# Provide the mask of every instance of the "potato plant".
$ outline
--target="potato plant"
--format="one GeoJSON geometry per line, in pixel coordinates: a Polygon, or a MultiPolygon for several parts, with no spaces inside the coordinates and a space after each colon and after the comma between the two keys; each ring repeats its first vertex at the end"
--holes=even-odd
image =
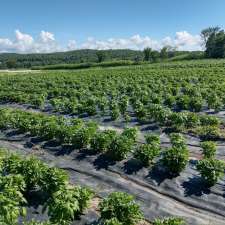
{"type": "Polygon", "coordinates": [[[207,159],[213,158],[215,157],[216,151],[216,144],[214,142],[210,141],[204,141],[206,142],[202,142],[201,145],[200,145],[203,150],[204,159],[205,158],[209,158],[207,159]]]}
{"type": "Polygon", "coordinates": [[[170,134],[170,141],[172,146],[175,147],[180,148],[184,148],[186,144],[185,141],[184,137],[180,134],[178,133],[174,133],[170,134]]]}
{"type": "Polygon", "coordinates": [[[104,225],[123,225],[123,223],[121,223],[117,218],[113,218],[111,219],[105,220],[103,224],[104,225]]]}
{"type": "Polygon", "coordinates": [[[224,176],[224,172],[225,166],[224,162],[216,159],[206,158],[207,159],[200,160],[197,165],[197,169],[201,175],[202,177],[206,182],[209,186],[211,186],[215,185],[218,180],[224,176]]]}
{"type": "Polygon", "coordinates": [[[172,134],[171,137],[171,141],[172,147],[168,149],[164,150],[161,161],[163,165],[167,168],[169,173],[176,175],[177,175],[184,170],[188,162],[189,156],[189,152],[185,144],[183,137],[179,134],[172,134]]]}
{"type": "Polygon", "coordinates": [[[135,128],[125,128],[122,133],[122,136],[124,136],[132,140],[134,141],[132,142],[135,142],[137,138],[138,131],[137,128],[133,127],[135,128]]]}
{"type": "Polygon", "coordinates": [[[125,159],[127,156],[132,150],[133,144],[133,140],[127,137],[128,136],[120,135],[116,135],[113,141],[111,142],[108,153],[110,157],[114,160],[119,161],[125,159]]]}
{"type": "Polygon", "coordinates": [[[160,143],[160,136],[156,134],[152,134],[150,133],[146,135],[145,136],[145,140],[147,144],[157,144],[159,147],[160,143]]]}
{"type": "Polygon", "coordinates": [[[101,216],[102,221],[103,220],[104,224],[110,224],[117,225],[115,224],[130,225],[135,225],[143,218],[143,214],[140,210],[139,205],[136,204],[133,197],[132,196],[125,193],[119,192],[116,192],[112,193],[100,203],[99,207],[101,216]],[[111,223],[108,222],[110,221],[111,223]]]}
{"type": "Polygon", "coordinates": [[[186,225],[186,222],[181,218],[170,217],[170,218],[161,219],[157,219],[153,221],[153,225],[186,225]]]}
{"type": "Polygon", "coordinates": [[[153,160],[158,156],[160,152],[160,148],[156,141],[151,144],[145,144],[138,146],[134,153],[134,157],[142,162],[144,166],[149,166],[152,162],[153,164],[153,160]]]}
{"type": "Polygon", "coordinates": [[[49,199],[44,209],[48,208],[48,215],[50,218],[50,220],[53,224],[58,223],[64,225],[69,225],[88,205],[88,202],[92,196],[92,192],[87,189],[82,189],[78,187],[71,187],[67,186],[66,188],[64,187],[53,193],[52,197],[49,199]]]}
{"type": "Polygon", "coordinates": [[[98,152],[104,152],[108,151],[112,142],[116,136],[116,131],[111,130],[107,130],[102,132],[97,132],[93,137],[91,140],[91,144],[90,142],[91,148],[92,150],[97,153],[98,152]]]}

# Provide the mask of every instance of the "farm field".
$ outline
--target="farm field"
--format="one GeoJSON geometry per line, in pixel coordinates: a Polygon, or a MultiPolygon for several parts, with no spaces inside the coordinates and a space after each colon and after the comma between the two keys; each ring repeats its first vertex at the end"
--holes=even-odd
{"type": "MultiPolygon", "coordinates": [[[[124,192],[133,196],[141,210],[132,224],[160,224],[154,220],[170,217],[180,217],[189,225],[223,225],[225,218],[225,179],[224,174],[225,162],[225,60],[194,60],[192,61],[157,63],[153,64],[77,70],[59,70],[10,73],[0,72],[0,147],[8,150],[0,159],[0,171],[3,177],[13,176],[11,182],[17,182],[15,186],[23,193],[25,186],[31,190],[28,194],[37,194],[37,189],[49,194],[47,203],[48,211],[42,212],[43,202],[26,202],[29,196],[25,196],[16,207],[20,208],[25,207],[27,211],[26,217],[44,220],[50,220],[51,224],[113,224],[131,224],[108,221],[97,205],[101,205],[101,201],[115,192],[124,192]],[[73,210],[67,218],[54,216],[57,209],[57,191],[66,190],[62,205],[66,202],[67,195],[71,194],[79,204],[76,206],[72,205],[73,210]],[[38,176],[30,184],[33,173],[25,181],[24,188],[20,177],[27,168],[26,159],[35,161],[30,168],[36,168],[38,176]],[[49,187],[46,176],[55,179],[53,187],[49,187]],[[8,171],[1,170],[2,162],[7,164],[8,171]],[[14,152],[22,156],[22,159],[10,154],[14,152]],[[12,162],[10,157],[17,159],[17,166],[12,162]],[[29,157],[35,155],[35,159],[29,157]]],[[[23,216],[18,213],[21,222],[23,225],[23,216]]],[[[5,186],[0,183],[0,189],[5,186]]]]}

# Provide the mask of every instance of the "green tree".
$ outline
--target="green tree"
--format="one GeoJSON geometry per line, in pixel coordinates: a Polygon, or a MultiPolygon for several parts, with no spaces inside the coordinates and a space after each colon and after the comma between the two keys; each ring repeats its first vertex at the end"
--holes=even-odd
{"type": "Polygon", "coordinates": [[[16,63],[17,63],[16,59],[8,59],[6,63],[7,68],[11,69],[16,68],[16,63]]]}
{"type": "Polygon", "coordinates": [[[144,56],[144,61],[150,61],[151,57],[151,55],[152,49],[150,48],[146,48],[143,50],[144,56]]]}
{"type": "Polygon", "coordinates": [[[203,40],[205,46],[207,42],[210,36],[211,36],[218,32],[220,29],[217,25],[216,27],[209,27],[205,29],[204,28],[201,32],[201,36],[203,40]]]}
{"type": "Polygon", "coordinates": [[[99,63],[103,62],[105,58],[105,53],[104,52],[99,50],[99,51],[96,52],[96,54],[98,62],[99,63]]]}
{"type": "Polygon", "coordinates": [[[164,60],[168,58],[168,47],[166,46],[162,48],[160,52],[160,57],[163,61],[164,60]]]}
{"type": "Polygon", "coordinates": [[[206,57],[213,58],[221,58],[225,57],[225,31],[218,27],[210,27],[206,29],[204,29],[201,33],[201,34],[205,47],[206,50],[205,51],[206,57]]]}
{"type": "Polygon", "coordinates": [[[158,51],[154,50],[155,51],[151,51],[150,58],[152,62],[158,62],[160,57],[160,53],[158,51]]]}

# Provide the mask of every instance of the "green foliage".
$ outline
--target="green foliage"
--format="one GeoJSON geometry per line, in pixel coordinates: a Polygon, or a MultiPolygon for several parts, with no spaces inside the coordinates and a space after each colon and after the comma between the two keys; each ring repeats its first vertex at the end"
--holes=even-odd
{"type": "Polygon", "coordinates": [[[145,48],[143,51],[144,57],[144,61],[150,61],[152,49],[150,48],[145,48]]]}
{"type": "Polygon", "coordinates": [[[150,134],[145,135],[145,139],[147,144],[154,144],[152,143],[159,145],[160,145],[160,139],[159,135],[148,133],[150,134]]]}
{"type": "Polygon", "coordinates": [[[103,51],[98,51],[96,52],[97,58],[99,63],[103,62],[105,58],[105,55],[103,51]]]}
{"type": "Polygon", "coordinates": [[[112,109],[111,112],[111,116],[112,120],[117,120],[119,118],[120,114],[119,108],[117,107],[116,107],[112,109]]]}
{"type": "Polygon", "coordinates": [[[119,102],[119,106],[121,114],[123,114],[124,115],[126,111],[129,104],[129,100],[127,96],[123,96],[119,102]]]}
{"type": "Polygon", "coordinates": [[[200,173],[203,178],[207,183],[210,187],[211,186],[215,185],[218,180],[224,176],[224,172],[225,166],[224,162],[216,159],[202,159],[204,160],[200,160],[197,165],[197,169],[200,173]]]}
{"type": "Polygon", "coordinates": [[[45,169],[44,173],[43,178],[40,185],[41,185],[41,188],[48,193],[51,194],[55,192],[59,189],[67,185],[68,185],[69,178],[68,174],[64,171],[60,169],[52,167],[53,168],[48,167],[50,168],[45,168],[45,169]]]}
{"type": "Polygon", "coordinates": [[[23,160],[22,161],[20,168],[18,168],[18,172],[24,176],[24,180],[29,191],[30,190],[31,190],[40,185],[41,185],[43,178],[44,172],[47,168],[47,166],[40,162],[40,161],[33,157],[23,160]]]}
{"type": "Polygon", "coordinates": [[[198,127],[197,130],[197,134],[204,140],[215,140],[221,137],[220,129],[216,126],[201,126],[203,127],[198,127]]]}
{"type": "Polygon", "coordinates": [[[142,165],[148,166],[152,163],[156,156],[157,157],[159,155],[160,151],[159,145],[155,142],[151,143],[153,144],[144,144],[139,146],[134,153],[134,157],[141,161],[144,164],[142,165]]]}
{"type": "Polygon", "coordinates": [[[225,57],[225,31],[218,27],[210,27],[208,28],[203,30],[202,33],[202,37],[204,38],[205,44],[205,49],[206,47],[205,53],[207,57],[212,58],[221,58],[225,57]]]}
{"type": "Polygon", "coordinates": [[[201,145],[200,145],[203,150],[204,158],[209,158],[207,159],[213,158],[215,157],[216,151],[216,146],[215,142],[209,141],[204,141],[206,142],[202,142],[201,145]]]}
{"type": "Polygon", "coordinates": [[[90,122],[88,122],[90,123],[85,126],[87,127],[83,127],[77,130],[73,136],[72,140],[72,144],[77,148],[79,149],[88,147],[89,143],[90,145],[91,140],[94,136],[97,130],[97,126],[96,123],[90,122]]]}
{"type": "Polygon", "coordinates": [[[91,149],[95,152],[104,152],[108,151],[110,146],[116,135],[116,131],[111,130],[107,130],[102,132],[97,132],[94,136],[91,141],[91,149]]]}
{"type": "Polygon", "coordinates": [[[58,223],[64,225],[68,225],[87,207],[88,203],[88,202],[92,196],[92,192],[91,192],[87,189],[82,189],[79,187],[68,187],[66,188],[64,187],[53,193],[52,198],[50,198],[45,207],[44,210],[48,207],[48,216],[50,217],[50,221],[57,224],[58,223]]]}
{"type": "Polygon", "coordinates": [[[43,222],[37,221],[36,221],[32,219],[31,221],[23,222],[23,225],[53,225],[48,221],[43,222]]]}
{"type": "Polygon", "coordinates": [[[173,147],[180,148],[185,148],[186,143],[184,138],[181,134],[177,133],[171,133],[170,136],[170,141],[173,147]]]}
{"type": "Polygon", "coordinates": [[[115,193],[112,193],[100,203],[99,207],[100,209],[101,217],[102,221],[113,220],[114,224],[132,225],[136,225],[143,217],[143,215],[139,207],[135,202],[133,197],[132,196],[125,193],[117,192],[113,192],[115,193]]]}
{"type": "Polygon", "coordinates": [[[203,115],[201,116],[200,117],[200,121],[202,126],[217,126],[221,123],[220,122],[219,118],[218,118],[214,116],[211,116],[203,115]]]}
{"type": "Polygon", "coordinates": [[[124,136],[134,141],[135,142],[137,138],[138,130],[138,129],[134,127],[135,128],[125,128],[123,132],[122,131],[122,136],[124,136]]]}
{"type": "Polygon", "coordinates": [[[20,175],[10,175],[6,176],[0,176],[0,220],[1,224],[6,225],[10,224],[11,225],[16,225],[19,216],[25,216],[26,212],[26,210],[23,206],[26,202],[26,200],[23,196],[22,191],[26,190],[25,189],[25,183],[22,176],[20,175]]]}
{"type": "Polygon", "coordinates": [[[190,99],[188,95],[180,95],[182,96],[178,96],[176,103],[178,107],[178,108],[182,110],[182,109],[185,110],[189,109],[190,99]]]}
{"type": "Polygon", "coordinates": [[[47,221],[42,223],[35,221],[24,222],[25,225],[36,225],[65,224],[69,224],[88,207],[88,204],[93,195],[92,191],[86,188],[82,188],[78,186],[74,187],[69,185],[69,178],[65,171],[55,168],[51,168],[40,161],[32,157],[27,157],[23,158],[19,157],[15,154],[11,154],[4,150],[0,149],[0,165],[5,165],[4,169],[0,174],[0,223],[3,225],[17,225],[19,216],[22,219],[26,214],[26,210],[27,200],[25,199],[26,193],[32,194],[37,191],[41,191],[43,195],[46,199],[46,203],[43,211],[47,210],[51,223],[47,221]]]}
{"type": "Polygon", "coordinates": [[[169,172],[173,174],[178,174],[183,170],[184,170],[188,162],[189,156],[189,152],[187,148],[186,147],[183,137],[179,134],[172,134],[171,137],[171,141],[172,147],[168,149],[163,152],[163,156],[161,160],[164,166],[167,167],[169,172]]]}
{"type": "Polygon", "coordinates": [[[104,225],[123,225],[123,223],[122,223],[116,218],[111,218],[113,219],[109,219],[104,222],[104,225]]]}
{"type": "Polygon", "coordinates": [[[167,218],[163,219],[159,220],[161,219],[156,219],[153,223],[153,225],[186,225],[185,221],[181,218],[177,218],[171,217],[172,218],[167,218]]]}
{"type": "Polygon", "coordinates": [[[178,174],[183,170],[184,170],[188,162],[188,158],[189,154],[188,150],[185,148],[175,147],[173,147],[163,152],[163,156],[162,161],[163,165],[167,167],[169,172],[173,174],[178,174]]]}
{"type": "Polygon", "coordinates": [[[124,135],[116,135],[110,146],[110,149],[108,153],[109,153],[110,157],[114,160],[122,160],[127,157],[128,153],[130,153],[132,149],[133,145],[133,140],[124,135]]]}

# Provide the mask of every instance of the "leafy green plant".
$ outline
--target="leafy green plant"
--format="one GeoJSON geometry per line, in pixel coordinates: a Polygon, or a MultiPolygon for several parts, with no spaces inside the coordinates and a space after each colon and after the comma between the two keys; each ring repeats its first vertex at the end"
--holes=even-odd
{"type": "Polygon", "coordinates": [[[177,218],[171,217],[172,218],[158,219],[157,219],[153,221],[153,225],[186,225],[185,221],[181,218],[177,218]]]}
{"type": "Polygon", "coordinates": [[[190,100],[190,99],[188,95],[180,95],[182,96],[178,96],[176,102],[176,104],[179,109],[185,109],[183,110],[187,109],[186,110],[189,108],[190,100]]]}
{"type": "Polygon", "coordinates": [[[109,147],[116,135],[116,131],[111,130],[107,130],[102,132],[97,132],[91,140],[90,145],[91,143],[91,149],[95,152],[105,152],[110,149],[109,148],[109,147]]]}
{"type": "Polygon", "coordinates": [[[201,145],[200,145],[203,150],[204,158],[210,158],[208,159],[213,158],[214,158],[216,153],[216,146],[215,142],[209,141],[204,141],[206,142],[202,142],[201,145]]]}
{"type": "Polygon", "coordinates": [[[174,174],[178,174],[183,170],[184,170],[188,162],[189,156],[189,152],[185,145],[185,143],[183,137],[179,134],[173,134],[172,133],[171,138],[172,147],[164,151],[162,157],[161,161],[165,167],[167,167],[170,173],[174,174]]]}
{"type": "Polygon", "coordinates": [[[26,203],[26,200],[23,196],[22,191],[24,191],[26,186],[22,176],[20,175],[7,175],[9,176],[1,177],[0,175],[0,220],[1,224],[6,225],[10,224],[11,225],[16,225],[19,216],[25,216],[26,212],[26,208],[22,206],[26,203]]]}
{"type": "Polygon", "coordinates": [[[104,221],[110,220],[114,220],[113,224],[117,224],[119,223],[115,223],[115,221],[120,223],[124,225],[136,225],[143,217],[143,215],[139,207],[135,202],[133,196],[120,192],[115,192],[113,193],[112,193],[100,203],[99,208],[100,208],[101,218],[104,221]]]}
{"type": "Polygon", "coordinates": [[[47,208],[48,210],[48,216],[50,217],[50,221],[53,223],[64,225],[69,225],[87,206],[92,194],[89,190],[83,190],[78,187],[71,187],[67,186],[66,188],[64,187],[59,189],[58,191],[54,192],[52,196],[46,204],[43,210],[44,212],[47,208]]]}
{"type": "Polygon", "coordinates": [[[87,127],[83,127],[77,131],[75,133],[72,140],[72,144],[77,148],[79,149],[88,147],[88,144],[89,146],[91,140],[95,134],[97,130],[97,125],[94,123],[90,123],[85,126],[87,127]]]}
{"type": "Polygon", "coordinates": [[[111,218],[113,219],[109,219],[104,222],[103,225],[123,225],[123,223],[122,223],[116,218],[111,218]]]}
{"type": "Polygon", "coordinates": [[[24,176],[24,180],[26,184],[28,190],[30,190],[34,189],[41,184],[44,178],[44,171],[48,170],[47,169],[47,166],[35,158],[33,157],[22,160],[20,168],[19,167],[18,172],[24,176]]]}
{"type": "Polygon", "coordinates": [[[200,121],[202,126],[217,126],[221,123],[220,122],[219,118],[215,117],[216,116],[201,115],[200,117],[200,121]]]}
{"type": "Polygon", "coordinates": [[[54,225],[48,221],[40,222],[41,221],[36,221],[32,219],[31,221],[27,221],[23,222],[23,225],[54,225]]]}
{"type": "Polygon", "coordinates": [[[225,166],[224,162],[216,159],[204,159],[199,161],[196,167],[197,167],[197,169],[200,173],[203,178],[207,183],[209,186],[213,186],[219,179],[223,177],[224,173],[225,166]]]}
{"type": "Polygon", "coordinates": [[[192,97],[190,100],[190,107],[192,111],[196,112],[200,112],[203,106],[203,99],[200,97],[192,97]]]}
{"type": "Polygon", "coordinates": [[[127,96],[123,96],[119,102],[119,108],[122,115],[124,115],[126,111],[129,104],[129,100],[127,96]]]}
{"type": "Polygon", "coordinates": [[[122,131],[122,136],[124,136],[134,141],[135,142],[137,138],[137,134],[138,132],[137,128],[133,127],[135,128],[125,128],[123,132],[122,131]]]}
{"type": "Polygon", "coordinates": [[[152,144],[144,144],[139,146],[134,153],[134,157],[142,162],[144,166],[149,166],[153,161],[159,154],[160,153],[160,149],[158,144],[153,142],[152,144]]]}
{"type": "Polygon", "coordinates": [[[184,137],[180,134],[178,133],[171,133],[170,136],[170,141],[173,147],[182,148],[184,148],[186,144],[185,141],[184,137]]]}
{"type": "Polygon", "coordinates": [[[199,136],[204,140],[215,140],[221,137],[221,133],[219,128],[216,126],[200,126],[202,127],[198,127],[196,131],[199,136]]]}
{"type": "Polygon", "coordinates": [[[117,135],[112,142],[110,146],[110,148],[108,152],[109,156],[114,160],[121,160],[127,157],[128,153],[131,152],[133,145],[133,140],[123,135],[117,135]]]}
{"type": "Polygon", "coordinates": [[[56,168],[52,167],[54,168],[46,168],[43,172],[43,178],[40,182],[40,185],[43,190],[47,193],[51,195],[53,193],[57,191],[63,187],[65,187],[69,182],[69,177],[67,173],[63,170],[56,168]]]}
{"type": "Polygon", "coordinates": [[[111,112],[111,119],[113,120],[117,120],[119,118],[120,114],[119,108],[117,107],[116,107],[112,109],[111,112]]]}
{"type": "Polygon", "coordinates": [[[160,136],[159,135],[153,134],[150,133],[150,134],[145,135],[145,139],[147,144],[155,144],[160,145],[160,136]]]}

